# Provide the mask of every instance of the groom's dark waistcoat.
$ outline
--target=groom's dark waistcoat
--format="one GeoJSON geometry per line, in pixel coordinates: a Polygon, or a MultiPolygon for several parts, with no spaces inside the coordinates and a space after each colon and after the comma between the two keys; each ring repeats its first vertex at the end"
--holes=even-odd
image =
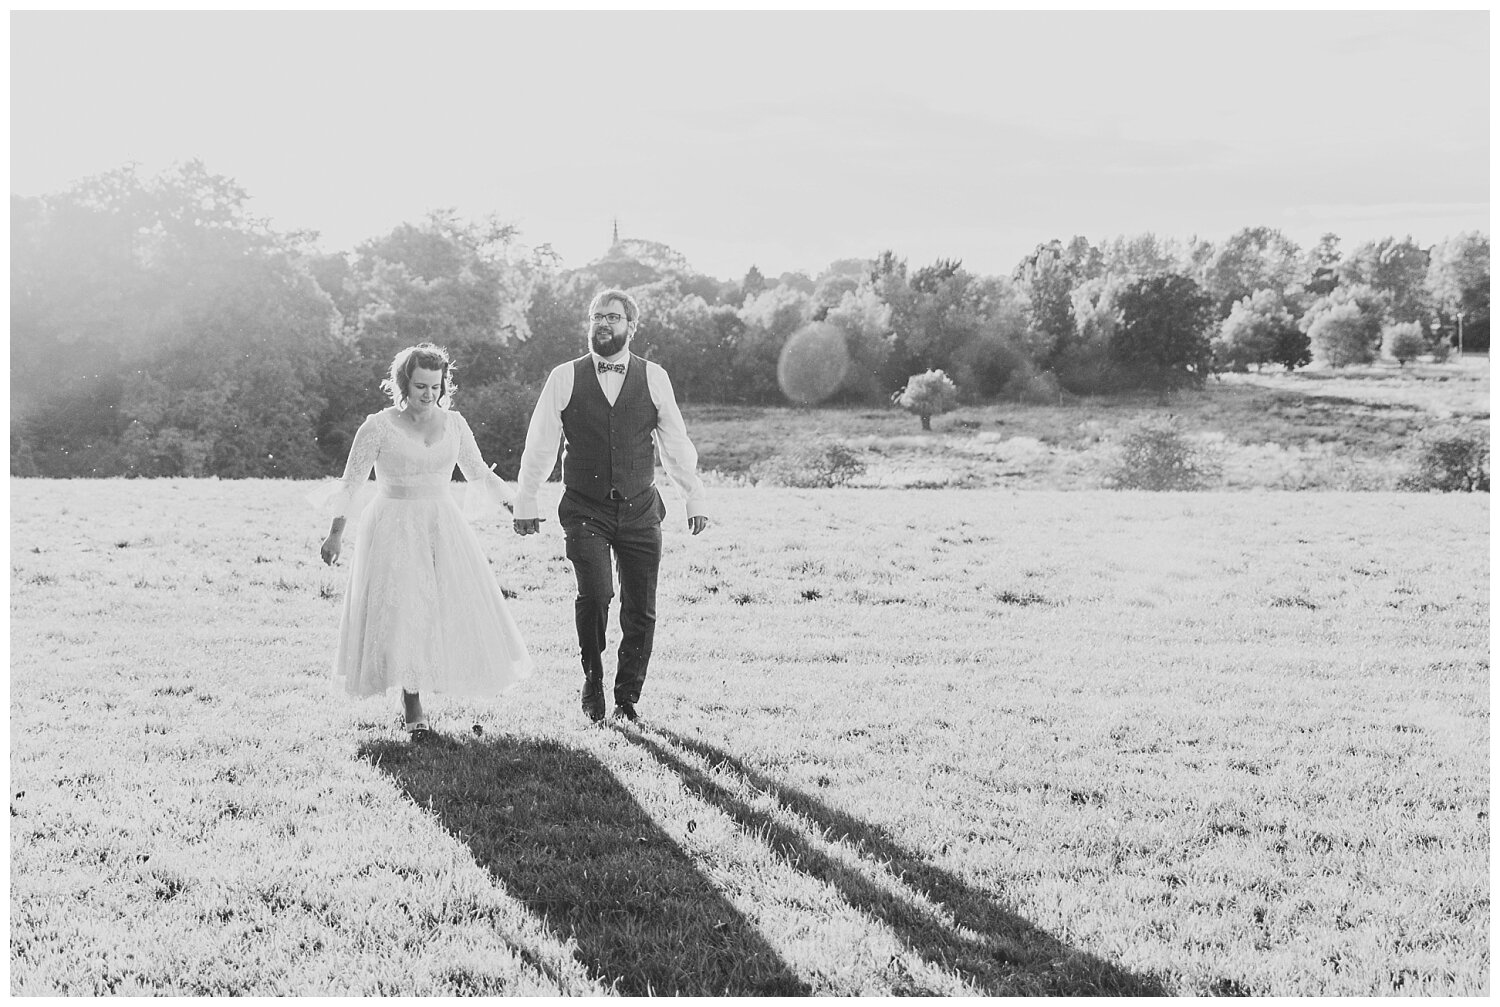
{"type": "Polygon", "coordinates": [[[646,374],[646,360],[631,353],[625,379],[612,407],[599,384],[593,356],[589,353],[574,362],[573,395],[561,414],[564,434],[563,481],[566,487],[598,500],[609,500],[614,489],[616,499],[630,499],[654,483],[654,459],[652,435],[658,423],[658,413],[650,395],[646,374]]]}

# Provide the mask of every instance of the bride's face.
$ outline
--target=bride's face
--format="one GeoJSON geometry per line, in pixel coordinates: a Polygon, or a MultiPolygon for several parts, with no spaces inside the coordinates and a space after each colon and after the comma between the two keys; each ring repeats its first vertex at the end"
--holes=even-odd
{"type": "Polygon", "coordinates": [[[436,406],[442,387],[442,371],[419,368],[413,370],[408,383],[407,406],[418,417],[425,415],[436,406]]]}

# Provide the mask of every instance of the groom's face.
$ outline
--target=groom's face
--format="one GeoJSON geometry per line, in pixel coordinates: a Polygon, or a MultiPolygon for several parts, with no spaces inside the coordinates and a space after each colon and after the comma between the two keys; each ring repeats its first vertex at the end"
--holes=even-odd
{"type": "Polygon", "coordinates": [[[628,343],[635,324],[627,319],[625,305],[616,298],[604,303],[597,303],[592,306],[588,326],[590,346],[601,357],[611,357],[623,350],[628,343]]]}

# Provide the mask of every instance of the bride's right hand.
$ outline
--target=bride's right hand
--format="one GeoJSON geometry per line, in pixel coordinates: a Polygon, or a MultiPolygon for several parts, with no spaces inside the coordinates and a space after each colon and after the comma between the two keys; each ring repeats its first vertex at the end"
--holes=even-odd
{"type": "Polygon", "coordinates": [[[332,566],[337,560],[341,552],[341,535],[332,532],[321,545],[320,554],[325,564],[332,566]]]}

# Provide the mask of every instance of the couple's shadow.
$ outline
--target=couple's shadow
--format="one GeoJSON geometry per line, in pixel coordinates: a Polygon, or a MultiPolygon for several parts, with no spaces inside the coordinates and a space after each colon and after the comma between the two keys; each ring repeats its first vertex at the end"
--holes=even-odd
{"type": "MultiPolygon", "coordinates": [[[[448,831],[468,844],[475,858],[560,939],[575,941],[580,960],[599,981],[625,995],[805,994],[812,991],[755,927],[657,824],[612,772],[587,751],[545,738],[448,739],[434,747],[382,741],[364,745],[359,753],[393,778],[418,805],[432,808],[448,831]]],[[[704,742],[657,728],[626,728],[620,734],[652,757],[691,793],[764,842],[779,860],[831,887],[851,907],[886,926],[913,952],[984,994],[1165,994],[1161,984],[1074,949],[1031,924],[992,896],[905,848],[879,826],[860,821],[704,742]],[[857,858],[834,856],[813,834],[847,847],[857,858]]],[[[898,969],[891,982],[896,993],[929,993],[920,980],[898,969]]]]}

